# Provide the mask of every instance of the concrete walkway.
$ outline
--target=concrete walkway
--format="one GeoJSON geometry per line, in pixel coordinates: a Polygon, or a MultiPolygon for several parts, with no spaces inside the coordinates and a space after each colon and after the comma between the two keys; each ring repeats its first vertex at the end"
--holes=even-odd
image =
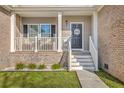
{"type": "Polygon", "coordinates": [[[93,72],[88,71],[84,70],[80,70],[82,71],[76,71],[81,84],[82,88],[108,88],[108,87],[97,75],[93,72]]]}

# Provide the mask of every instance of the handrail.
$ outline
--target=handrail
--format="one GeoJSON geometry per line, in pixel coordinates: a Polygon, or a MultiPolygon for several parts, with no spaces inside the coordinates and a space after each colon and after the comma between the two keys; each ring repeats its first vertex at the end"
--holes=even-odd
{"type": "Polygon", "coordinates": [[[68,53],[69,51],[68,57],[69,55],[68,59],[68,63],[69,71],[71,70],[71,53],[72,55],[71,46],[71,37],[69,37],[68,42],[68,53]]]}
{"type": "Polygon", "coordinates": [[[89,50],[91,54],[93,61],[95,65],[95,70],[98,71],[98,52],[94,45],[93,41],[92,40],[90,35],[89,40],[89,50]]]}

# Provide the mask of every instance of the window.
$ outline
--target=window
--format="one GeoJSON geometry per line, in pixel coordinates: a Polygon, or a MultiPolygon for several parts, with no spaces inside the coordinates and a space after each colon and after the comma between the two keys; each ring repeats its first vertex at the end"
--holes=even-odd
{"type": "Polygon", "coordinates": [[[38,36],[38,25],[31,25],[27,26],[29,27],[29,37],[34,37],[38,36]]]}
{"type": "Polygon", "coordinates": [[[42,37],[51,37],[51,25],[49,24],[43,24],[40,26],[41,36],[42,37]]]}
{"type": "Polygon", "coordinates": [[[37,37],[35,36],[42,37],[55,37],[55,35],[56,25],[46,24],[40,24],[42,25],[34,24],[25,24],[27,25],[23,25],[23,37],[37,37]]]}
{"type": "Polygon", "coordinates": [[[38,35],[38,25],[34,24],[35,25],[23,25],[23,37],[34,37],[38,35]]]}
{"type": "Polygon", "coordinates": [[[55,33],[56,25],[46,24],[42,24],[40,25],[41,37],[55,37],[55,33]]]}

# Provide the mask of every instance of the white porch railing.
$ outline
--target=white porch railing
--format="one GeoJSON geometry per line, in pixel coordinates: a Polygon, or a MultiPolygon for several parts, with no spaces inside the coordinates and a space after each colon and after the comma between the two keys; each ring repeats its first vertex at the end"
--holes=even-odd
{"type": "Polygon", "coordinates": [[[22,37],[16,37],[15,42],[15,50],[18,51],[34,51],[35,49],[35,38],[33,37],[28,38],[22,37]]]}
{"type": "Polygon", "coordinates": [[[92,40],[90,35],[89,40],[89,50],[90,52],[95,65],[95,70],[98,71],[98,52],[94,45],[93,41],[92,40]]]}
{"type": "Polygon", "coordinates": [[[18,51],[36,51],[34,52],[41,51],[57,51],[58,43],[58,39],[61,38],[62,42],[61,40],[62,46],[62,50],[67,51],[69,51],[67,49],[69,48],[65,47],[67,43],[68,39],[67,37],[39,37],[41,38],[33,37],[16,37],[15,40],[15,50],[18,51]]]}
{"type": "Polygon", "coordinates": [[[29,38],[25,37],[16,37],[15,42],[15,47],[16,51],[56,51],[57,49],[57,37],[39,37],[41,38],[33,37],[27,37],[29,38]]]}
{"type": "Polygon", "coordinates": [[[68,62],[69,60],[68,65],[69,71],[71,71],[71,57],[72,53],[71,44],[71,38],[69,38],[68,41],[68,49],[69,55],[68,53],[69,58],[68,56],[68,62]]]}
{"type": "Polygon", "coordinates": [[[57,37],[42,37],[37,39],[37,43],[38,51],[56,51],[57,49],[57,37]]]}

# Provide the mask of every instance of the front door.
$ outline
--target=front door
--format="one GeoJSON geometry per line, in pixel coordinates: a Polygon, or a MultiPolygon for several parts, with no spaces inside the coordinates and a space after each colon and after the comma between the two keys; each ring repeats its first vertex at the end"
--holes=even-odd
{"type": "Polygon", "coordinates": [[[72,38],[71,39],[71,43],[72,49],[82,49],[82,23],[71,23],[71,34],[72,32],[71,36],[72,38]]]}

